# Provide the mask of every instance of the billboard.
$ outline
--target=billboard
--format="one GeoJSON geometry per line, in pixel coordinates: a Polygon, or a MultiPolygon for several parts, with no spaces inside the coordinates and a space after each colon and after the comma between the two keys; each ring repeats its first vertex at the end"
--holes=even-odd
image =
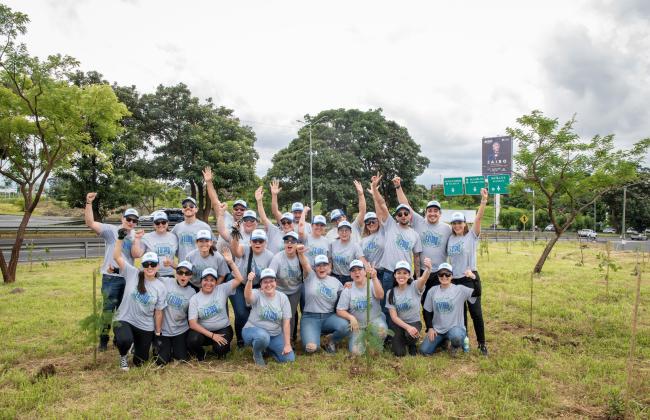
{"type": "Polygon", "coordinates": [[[501,174],[512,174],[512,138],[509,136],[503,136],[499,137],[482,138],[482,172],[483,176],[501,174]]]}

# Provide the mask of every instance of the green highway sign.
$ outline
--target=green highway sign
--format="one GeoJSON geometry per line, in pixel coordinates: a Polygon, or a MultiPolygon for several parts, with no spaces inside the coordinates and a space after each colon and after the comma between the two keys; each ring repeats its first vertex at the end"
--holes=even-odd
{"type": "Polygon", "coordinates": [[[443,182],[444,188],[444,196],[458,196],[464,194],[463,187],[463,178],[459,177],[455,178],[444,178],[443,182]]]}
{"type": "Polygon", "coordinates": [[[467,195],[480,195],[480,190],[485,187],[485,178],[482,176],[472,176],[470,177],[465,177],[465,191],[467,195]]]}
{"type": "Polygon", "coordinates": [[[490,194],[509,194],[510,175],[506,174],[500,175],[488,175],[488,190],[490,194]]]}

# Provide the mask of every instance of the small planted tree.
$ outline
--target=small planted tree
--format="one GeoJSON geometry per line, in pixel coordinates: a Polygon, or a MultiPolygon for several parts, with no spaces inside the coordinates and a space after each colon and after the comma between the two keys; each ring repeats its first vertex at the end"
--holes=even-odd
{"type": "Polygon", "coordinates": [[[506,129],[508,133],[518,142],[519,150],[515,156],[516,168],[516,176],[537,192],[536,196],[546,209],[550,223],[555,227],[555,234],[548,242],[534,268],[534,273],[540,273],[546,260],[557,241],[572,224],[577,216],[592,206],[594,202],[606,193],[636,181],[640,162],[646,155],[650,142],[649,138],[641,140],[628,150],[614,150],[613,135],[602,136],[596,135],[590,140],[584,140],[574,131],[575,117],[560,126],[558,120],[546,117],[539,111],[534,111],[529,115],[525,115],[517,119],[518,127],[506,129]],[[566,216],[563,221],[559,216],[563,214],[566,216]]]}

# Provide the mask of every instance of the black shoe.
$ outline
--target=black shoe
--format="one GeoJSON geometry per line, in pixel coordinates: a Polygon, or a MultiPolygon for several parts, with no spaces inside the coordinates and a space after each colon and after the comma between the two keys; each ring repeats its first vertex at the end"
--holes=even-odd
{"type": "Polygon", "coordinates": [[[485,343],[481,344],[479,344],[478,348],[480,352],[483,356],[488,356],[488,350],[485,343]]]}
{"type": "Polygon", "coordinates": [[[245,345],[244,341],[243,340],[239,341],[238,339],[237,344],[237,348],[240,349],[244,349],[245,345]]]}
{"type": "Polygon", "coordinates": [[[392,338],[391,336],[387,336],[384,341],[384,348],[388,350],[389,349],[391,349],[392,345],[392,338]]]}
{"type": "Polygon", "coordinates": [[[416,345],[413,344],[408,346],[408,351],[409,355],[413,356],[417,355],[417,350],[416,345]]]}
{"type": "Polygon", "coordinates": [[[107,335],[101,335],[100,338],[100,342],[98,346],[98,350],[99,352],[103,352],[107,351],[108,344],[109,338],[107,335]]]}

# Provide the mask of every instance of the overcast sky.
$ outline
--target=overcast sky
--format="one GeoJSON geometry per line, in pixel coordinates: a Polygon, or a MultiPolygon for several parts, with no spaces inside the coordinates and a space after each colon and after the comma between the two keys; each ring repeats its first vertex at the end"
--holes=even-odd
{"type": "Polygon", "coordinates": [[[172,85],[183,81],[200,98],[212,97],[216,103],[233,109],[239,118],[257,133],[258,175],[267,173],[273,154],[297,136],[298,118],[332,108],[383,109],[386,117],[404,125],[432,163],[418,181],[429,186],[442,176],[481,175],[480,138],[502,134],[522,115],[536,109],[564,121],[577,113],[578,131],[585,136],[614,133],[620,148],[650,135],[650,0],[591,1],[465,1],[451,2],[401,1],[180,1],[0,0],[14,9],[28,14],[31,20],[25,41],[32,55],[67,54],[79,59],[83,70],[98,70],[108,81],[137,86],[140,93],[153,92],[158,84],[172,85]]]}

